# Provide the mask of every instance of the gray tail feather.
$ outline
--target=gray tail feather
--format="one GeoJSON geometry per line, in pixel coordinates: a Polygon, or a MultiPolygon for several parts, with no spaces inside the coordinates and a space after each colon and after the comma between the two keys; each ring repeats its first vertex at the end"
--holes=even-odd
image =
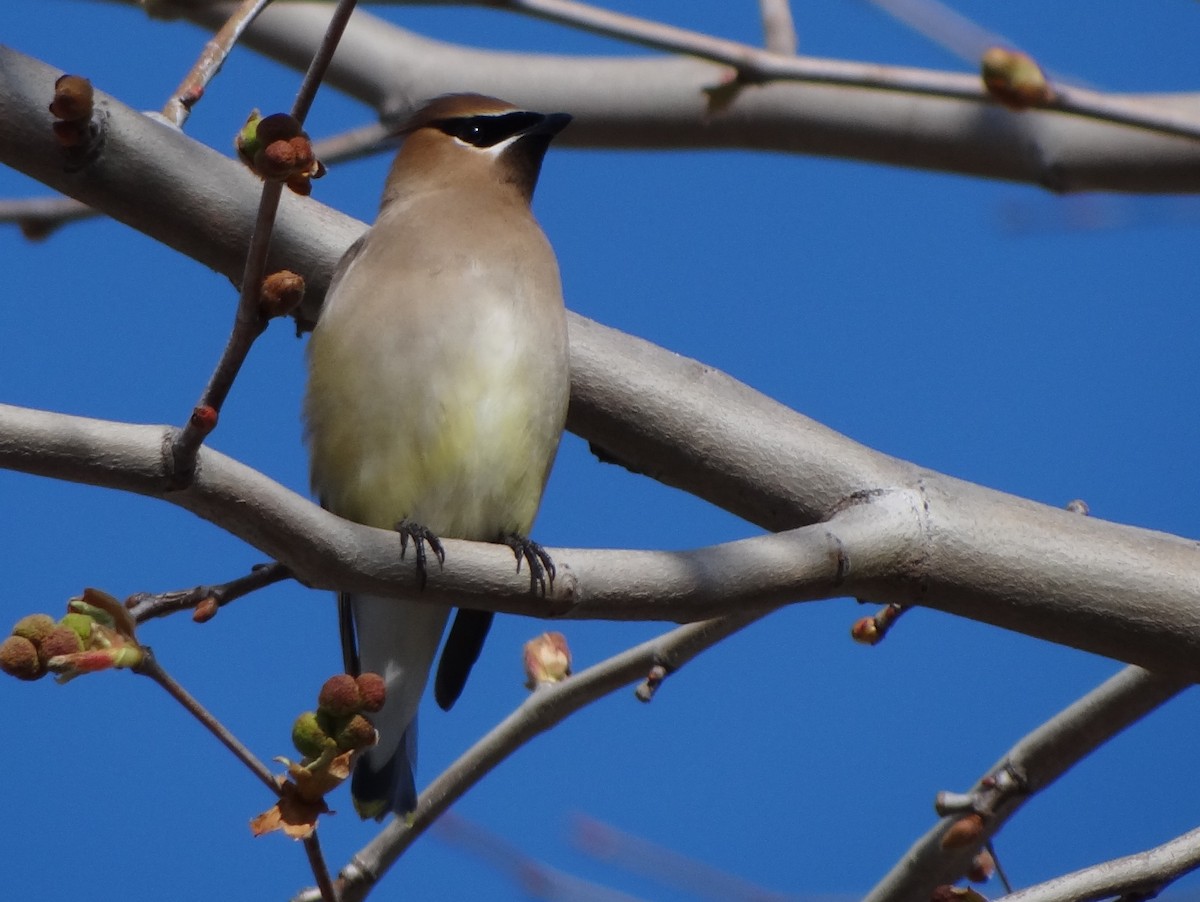
{"type": "Polygon", "coordinates": [[[356,809],[362,817],[382,820],[390,811],[402,817],[415,810],[417,802],[414,772],[417,727],[415,718],[404,734],[403,740],[390,757],[383,761],[378,761],[371,755],[374,750],[368,749],[356,763],[351,782],[352,797],[356,809]]]}
{"type": "MultiPolygon", "coordinates": [[[[415,774],[417,725],[415,717],[405,731],[401,741],[388,758],[379,761],[384,749],[368,749],[359,758],[354,768],[351,781],[351,794],[355,808],[362,817],[381,820],[391,811],[402,817],[416,808],[415,774]]],[[[345,671],[356,676],[362,672],[357,646],[351,599],[348,594],[340,594],[338,598],[339,622],[345,671]]]]}

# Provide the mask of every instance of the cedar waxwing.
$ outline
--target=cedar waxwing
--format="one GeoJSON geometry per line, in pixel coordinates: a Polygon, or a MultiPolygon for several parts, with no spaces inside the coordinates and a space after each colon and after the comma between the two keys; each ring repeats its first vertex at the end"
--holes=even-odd
{"type": "MultiPolygon", "coordinates": [[[[569,392],[568,341],[559,273],[554,253],[529,208],[547,145],[572,117],[528,112],[495,98],[464,94],[439,97],[417,112],[401,132],[405,139],[390,171],[375,224],[347,251],[336,270],[309,346],[305,413],[313,489],[328,510],[359,523],[401,531],[401,550],[411,536],[422,568],[425,541],[440,558],[439,536],[508,544],[529,563],[532,581],[553,567],[539,546],[527,540],[564,426],[569,392]]],[[[386,705],[374,718],[380,741],[361,756],[351,781],[354,804],[364,818],[413,810],[416,713],[449,611],[436,605],[380,597],[343,596],[338,600],[347,670],[379,672],[387,683],[386,705]]],[[[446,709],[457,699],[492,620],[489,612],[460,610],[448,637],[435,683],[435,699],[446,709]]]]}

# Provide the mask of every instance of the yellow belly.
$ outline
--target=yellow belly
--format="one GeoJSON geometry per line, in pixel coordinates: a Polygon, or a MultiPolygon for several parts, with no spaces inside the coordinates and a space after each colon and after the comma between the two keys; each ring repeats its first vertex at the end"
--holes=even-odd
{"type": "Polygon", "coordinates": [[[407,517],[444,536],[493,542],[505,533],[529,534],[561,432],[567,401],[565,348],[553,321],[540,330],[513,317],[509,308],[466,304],[468,315],[439,319],[435,328],[415,329],[406,318],[381,323],[359,311],[326,311],[335,317],[318,325],[310,345],[310,378],[306,409],[314,489],[328,509],[351,520],[387,529],[407,517]]]}

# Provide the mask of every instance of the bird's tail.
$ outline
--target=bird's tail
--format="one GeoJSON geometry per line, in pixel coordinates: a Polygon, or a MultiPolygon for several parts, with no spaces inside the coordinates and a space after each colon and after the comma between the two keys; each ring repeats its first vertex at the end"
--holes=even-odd
{"type": "Polygon", "coordinates": [[[404,733],[398,746],[386,760],[377,760],[382,749],[378,748],[367,750],[357,762],[351,780],[352,799],[356,812],[364,819],[380,820],[390,812],[403,816],[415,809],[417,801],[414,772],[416,756],[417,722],[415,716],[404,733]]]}
{"type": "Polygon", "coordinates": [[[414,809],[416,801],[414,770],[416,763],[417,711],[449,612],[444,607],[372,596],[344,595],[339,598],[339,611],[342,622],[343,650],[348,673],[375,672],[384,678],[387,695],[384,707],[372,718],[380,738],[377,744],[360,755],[351,784],[354,805],[361,817],[380,819],[390,811],[403,815],[414,809]]]}

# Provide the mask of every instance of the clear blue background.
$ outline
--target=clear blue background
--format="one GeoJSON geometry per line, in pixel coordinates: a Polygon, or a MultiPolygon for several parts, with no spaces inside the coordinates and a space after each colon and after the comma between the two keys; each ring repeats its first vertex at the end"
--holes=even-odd
{"type": "MultiPolygon", "coordinates": [[[[1197,206],[1163,199],[1092,197],[1109,228],[1079,222],[1080,199],[1057,199],[1030,187],[822,159],[750,153],[622,153],[551,149],[539,188],[536,209],[559,254],[571,308],[713,365],[869,446],[966,479],[1058,506],[1081,496],[1097,517],[1200,536],[1197,472],[1197,206]],[[1035,218],[1037,229],[1010,229],[1012,209],[1035,218]]],[[[915,611],[881,647],[865,650],[847,638],[860,607],[843,600],[793,607],[743,632],[676,674],[649,707],[622,690],[520,751],[462,801],[457,811],[553,865],[646,899],[696,899],[611,868],[571,846],[571,813],[584,813],[779,891],[862,894],[931,823],[934,792],[965,788],[1019,737],[1118,669],[1118,664],[932,612],[915,611]]],[[[256,781],[152,685],[123,673],[68,684],[0,682],[0,854],[6,897],[193,900],[286,898],[310,881],[301,846],[276,836],[252,840],[245,823],[271,802],[256,781]]],[[[30,245],[11,227],[0,228],[4,323],[0,339],[0,401],[124,421],[182,423],[227,337],[235,297],[227,281],[124,227],[96,220],[30,245]]],[[[89,584],[122,596],[232,579],[263,557],[206,523],[161,502],[0,471],[0,544],[7,558],[0,621],[62,605],[89,584]]],[[[1197,825],[1197,696],[1188,693],[1097,753],[1030,805],[998,838],[1008,873],[1021,885],[1162,842],[1197,825]]],[[[289,725],[339,664],[332,597],[285,584],[241,601],[201,628],[184,615],[143,629],[165,665],[263,758],[290,753],[289,725]]],[[[1197,4],[992,2],[956,6],[1031,52],[1052,70],[1118,91],[1197,90],[1197,4]]],[[[206,40],[200,30],[108,3],[13,0],[0,4],[0,40],[92,81],[137,108],[159,108],[206,40]]],[[[547,545],[683,549],[754,534],[757,529],[689,497],[593,459],[580,439],[566,438],[535,535],[547,545]]],[[[298,414],[304,344],[280,323],[258,343],[211,443],[301,492],[307,485],[298,414]]],[[[428,780],[523,698],[519,648],[543,623],[501,617],[465,696],[452,714],[425,712],[420,780],[428,780]]],[[[861,1],[794,3],[804,52],[964,71],[968,67],[861,1]]],[[[486,47],[639,54],[643,51],[497,12],[395,8],[372,11],[429,35],[486,47]]],[[[381,886],[381,899],[527,899],[505,875],[432,835],[420,841],[381,886]]],[[[188,133],[226,152],[249,108],[286,109],[299,77],[239,49],[187,124],[188,133]]],[[[753,43],[760,40],[756,3],[664,1],[623,7],[753,43]]],[[[373,216],[386,159],[334,167],[315,196],[362,219],[373,216]]],[[[565,626],[580,669],[665,629],[665,625],[578,623],[565,626]]],[[[334,869],[373,834],[338,796],[321,837],[334,869]]],[[[323,90],[309,123],[319,137],[368,121],[371,111],[323,90]]],[[[46,195],[29,178],[1,170],[0,196],[46,195]]]]}

